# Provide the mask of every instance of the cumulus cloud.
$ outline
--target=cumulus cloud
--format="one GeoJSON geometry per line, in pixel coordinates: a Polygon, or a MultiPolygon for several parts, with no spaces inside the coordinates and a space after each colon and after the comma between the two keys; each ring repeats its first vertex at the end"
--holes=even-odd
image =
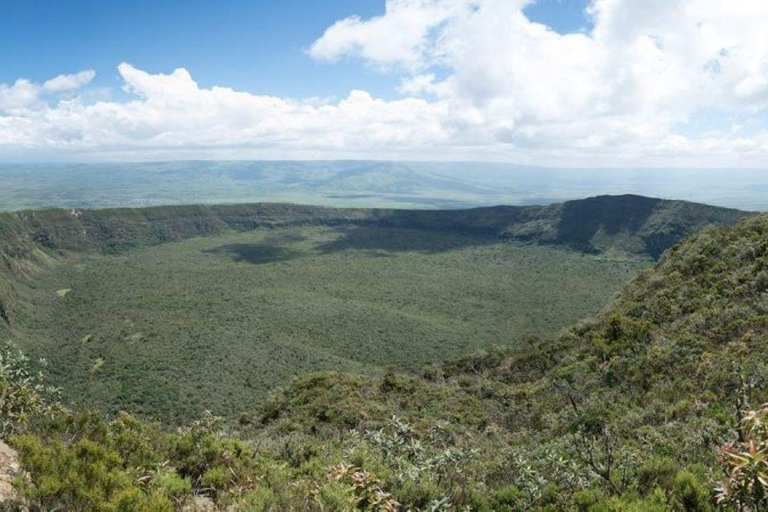
{"type": "Polygon", "coordinates": [[[130,100],[87,102],[73,94],[94,79],[92,71],[56,77],[40,85],[24,79],[0,87],[0,150],[78,154],[189,155],[189,151],[226,152],[232,156],[263,156],[468,158],[510,160],[550,165],[641,165],[645,164],[716,165],[761,165],[768,153],[768,130],[762,120],[768,119],[768,3],[763,0],[734,0],[726,5],[719,0],[592,0],[587,7],[593,25],[587,30],[562,35],[526,16],[524,8],[534,0],[387,0],[385,14],[368,19],[353,17],[335,22],[307,51],[312,58],[329,63],[345,58],[358,59],[380,72],[398,75],[400,99],[386,101],[356,89],[337,101],[306,101],[239,92],[223,86],[201,88],[186,69],[153,75],[126,63],[117,67],[130,100]],[[712,111],[728,121],[721,129],[697,129],[698,119],[712,111]]]}
{"type": "Polygon", "coordinates": [[[37,102],[41,90],[40,86],[26,79],[19,79],[11,85],[4,84],[0,84],[0,111],[7,110],[19,109],[31,106],[37,102]]]}
{"type": "Polygon", "coordinates": [[[357,15],[337,22],[326,30],[323,36],[312,44],[309,50],[310,55],[317,59],[333,61],[345,56],[359,56],[379,66],[404,65],[410,69],[415,69],[430,64],[431,60],[440,56],[433,53],[434,46],[435,27],[466,14],[482,2],[478,0],[387,0],[385,15],[362,21],[357,15]]]}
{"type": "Polygon", "coordinates": [[[56,95],[62,93],[74,91],[88,85],[96,75],[91,69],[74,74],[67,74],[59,75],[45,82],[41,85],[26,79],[19,79],[13,85],[0,84],[0,112],[5,111],[29,108],[42,105],[43,100],[42,95],[47,94],[56,95]]]}
{"type": "MultiPolygon", "coordinates": [[[[726,5],[718,0],[593,0],[587,8],[595,25],[587,32],[560,34],[527,18],[523,9],[532,2],[524,0],[389,0],[385,15],[367,20],[352,18],[335,23],[310,49],[310,54],[319,59],[360,58],[374,66],[399,66],[404,76],[400,91],[407,94],[434,94],[452,106],[452,110],[471,117],[495,143],[522,148],[551,147],[554,152],[570,148],[630,154],[634,157],[683,149],[714,149],[710,139],[682,143],[674,128],[704,109],[717,109],[739,115],[745,112],[764,112],[768,105],[768,3],[762,0],[736,0],[726,5]],[[430,68],[449,70],[444,81],[436,81],[430,68]]],[[[720,149],[744,147],[744,140],[721,140],[720,149]]],[[[751,141],[759,147],[759,137],[751,141]]]]}
{"type": "Polygon", "coordinates": [[[405,151],[438,144],[448,140],[445,105],[416,98],[407,98],[388,102],[375,98],[365,91],[353,91],[342,101],[321,104],[239,92],[225,87],[200,88],[187,70],[178,69],[169,74],[150,74],[124,62],[118,68],[126,90],[136,97],[127,102],[100,101],[90,104],[74,99],[64,100],[47,107],[12,111],[0,117],[0,151],[4,148],[35,150],[40,149],[71,153],[139,151],[180,151],[192,149],[231,149],[241,151],[252,149],[313,152],[318,156],[325,152],[342,154],[352,148],[360,152],[385,152],[389,147],[405,151]]]}
{"type": "Polygon", "coordinates": [[[76,90],[89,84],[95,78],[95,71],[91,70],[85,70],[75,74],[65,74],[57,76],[45,82],[42,87],[45,92],[52,93],[58,93],[76,90]]]}

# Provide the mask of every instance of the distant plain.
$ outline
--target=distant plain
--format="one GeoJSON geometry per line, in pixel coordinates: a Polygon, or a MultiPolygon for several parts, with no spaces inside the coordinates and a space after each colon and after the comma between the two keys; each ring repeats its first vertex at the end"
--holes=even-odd
{"type": "Polygon", "coordinates": [[[550,169],[507,164],[357,161],[195,161],[189,162],[62,164],[0,164],[0,211],[57,207],[74,208],[133,207],[172,204],[199,204],[261,202],[287,202],[328,206],[418,208],[460,208],[506,204],[519,205],[546,204],[604,194],[634,194],[669,199],[680,199],[745,210],[768,211],[768,187],[763,170],[625,169],[550,169]]]}

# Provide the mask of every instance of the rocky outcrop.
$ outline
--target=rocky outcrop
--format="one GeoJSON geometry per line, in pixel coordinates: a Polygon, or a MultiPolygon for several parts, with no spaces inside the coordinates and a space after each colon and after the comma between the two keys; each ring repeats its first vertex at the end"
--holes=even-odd
{"type": "Polygon", "coordinates": [[[20,465],[17,452],[4,442],[0,440],[0,510],[6,510],[9,505],[18,502],[18,495],[13,486],[13,480],[20,470],[20,465]]]}

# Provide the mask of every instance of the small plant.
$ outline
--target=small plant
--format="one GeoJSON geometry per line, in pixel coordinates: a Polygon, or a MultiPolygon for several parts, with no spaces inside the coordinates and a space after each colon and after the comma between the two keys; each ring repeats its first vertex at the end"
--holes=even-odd
{"type": "Polygon", "coordinates": [[[726,445],[720,451],[720,462],[726,474],[726,478],[720,484],[716,490],[718,503],[736,508],[740,511],[760,511],[768,509],[768,404],[764,404],[760,409],[749,412],[742,420],[743,441],[726,445]]]}
{"type": "Polygon", "coordinates": [[[330,468],[328,472],[329,479],[352,487],[355,501],[354,505],[357,510],[384,512],[395,512],[400,509],[400,505],[390,494],[382,489],[382,483],[374,474],[346,463],[340,463],[330,468]]]}
{"type": "Polygon", "coordinates": [[[0,347],[0,436],[6,438],[10,435],[24,432],[30,420],[38,416],[48,416],[59,407],[59,389],[46,384],[42,370],[47,364],[44,359],[38,360],[37,365],[42,371],[33,371],[33,361],[9,342],[4,342],[0,347]]]}

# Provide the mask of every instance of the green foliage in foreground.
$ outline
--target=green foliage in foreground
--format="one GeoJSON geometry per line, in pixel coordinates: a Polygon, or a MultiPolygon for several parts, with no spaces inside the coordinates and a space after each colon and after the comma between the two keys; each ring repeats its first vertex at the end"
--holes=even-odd
{"type": "Polygon", "coordinates": [[[189,426],[171,431],[122,413],[111,419],[96,413],[71,413],[46,400],[36,398],[32,407],[27,397],[45,389],[29,374],[24,359],[7,351],[0,381],[9,399],[1,415],[24,406],[29,413],[23,418],[14,417],[10,443],[18,450],[24,472],[15,481],[21,504],[35,510],[119,511],[162,511],[189,510],[203,498],[217,510],[418,511],[478,510],[603,511],[715,511],[708,471],[693,463],[684,469],[675,457],[641,455],[633,461],[630,484],[620,491],[606,484],[583,459],[568,456],[571,446],[581,446],[578,437],[566,435],[544,449],[516,445],[514,435],[490,424],[483,402],[459,387],[436,385],[419,379],[388,374],[381,378],[352,377],[330,374],[305,377],[258,414],[259,424],[249,424],[246,417],[234,433],[209,414],[189,426]],[[383,418],[395,409],[411,418],[383,418]]]}
{"type": "Polygon", "coordinates": [[[592,314],[630,279],[650,264],[646,261],[613,260],[562,249],[467,236],[389,228],[312,228],[267,229],[195,239],[111,255],[94,255],[63,263],[33,280],[34,315],[16,322],[17,333],[27,329],[23,349],[50,359],[49,373],[68,401],[112,412],[127,410],[178,423],[191,421],[207,409],[224,416],[235,416],[277,385],[284,385],[301,373],[326,370],[378,374],[388,365],[412,371],[427,363],[460,356],[495,345],[514,346],[530,335],[549,337],[586,315],[592,314]],[[60,289],[71,289],[65,296],[57,295],[60,289]]]}
{"type": "MultiPolygon", "coordinates": [[[[563,510],[668,510],[667,505],[680,510],[711,510],[708,492],[697,475],[682,470],[673,462],[665,460],[643,469],[643,481],[652,492],[639,491],[630,497],[609,497],[587,470],[554,454],[546,455],[533,467],[496,435],[486,438],[478,429],[477,404],[464,399],[459,392],[429,390],[423,383],[391,374],[370,381],[386,399],[382,409],[411,409],[402,399],[415,392],[427,391],[436,405],[446,399],[447,407],[415,424],[394,417],[379,427],[364,428],[341,427],[351,419],[327,414],[309,407],[303,420],[318,414],[306,431],[280,432],[242,425],[239,436],[224,435],[221,424],[209,415],[187,427],[172,432],[122,413],[111,419],[95,413],[72,413],[40,399],[29,402],[28,395],[37,395],[38,381],[29,375],[23,358],[6,356],[0,381],[8,398],[2,417],[13,421],[11,443],[18,451],[24,472],[14,481],[22,503],[33,510],[118,511],[161,511],[188,510],[203,497],[220,510],[379,510],[563,510]],[[534,478],[542,484],[535,494],[517,484],[534,478]],[[7,410],[28,409],[26,417],[8,417],[7,410]],[[566,482],[576,493],[564,495],[566,482]],[[500,449],[499,456],[489,458],[493,449],[500,449]],[[540,472],[546,467],[553,473],[540,472]]],[[[311,393],[318,405],[344,390],[348,380],[337,375],[311,377],[297,384],[297,394],[311,393]]],[[[294,402],[292,406],[303,409],[310,404],[294,402]]]]}
{"type": "Polygon", "coordinates": [[[768,509],[768,403],[760,409],[749,412],[742,420],[742,437],[739,442],[726,445],[721,452],[722,465],[726,471],[726,477],[717,490],[718,502],[746,510],[763,510],[768,509]]]}

